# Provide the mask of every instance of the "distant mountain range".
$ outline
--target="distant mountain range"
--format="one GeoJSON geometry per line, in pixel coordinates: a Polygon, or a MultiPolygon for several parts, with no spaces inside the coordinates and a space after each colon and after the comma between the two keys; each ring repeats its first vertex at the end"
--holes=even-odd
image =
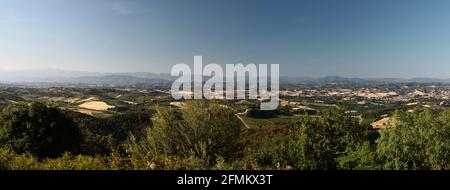
{"type": "Polygon", "coordinates": [[[312,77],[281,77],[280,82],[283,83],[342,83],[371,83],[375,82],[380,83],[378,82],[393,83],[450,83],[450,79],[428,78],[424,77],[412,78],[360,78],[351,78],[336,76],[328,76],[326,77],[316,77],[318,78],[312,77]]]}
{"type": "MultiPolygon", "coordinates": [[[[140,84],[169,83],[176,79],[176,77],[172,77],[168,74],[157,74],[146,72],[134,72],[112,73],[88,72],[49,69],[37,69],[33,70],[0,71],[0,83],[62,83],[85,84],[125,85],[140,84]]],[[[407,83],[411,82],[422,83],[450,83],[450,79],[426,78],[412,78],[408,79],[396,78],[349,78],[337,76],[329,76],[325,77],[281,77],[280,82],[285,84],[306,83],[312,84],[313,83],[363,83],[378,82],[407,83]]]]}
{"type": "Polygon", "coordinates": [[[147,84],[152,83],[167,83],[172,81],[174,79],[168,74],[158,74],[143,72],[115,73],[84,72],[78,71],[61,70],[49,69],[40,69],[38,70],[0,71],[0,82],[3,83],[62,83],[85,84],[94,84],[117,85],[147,84]]]}

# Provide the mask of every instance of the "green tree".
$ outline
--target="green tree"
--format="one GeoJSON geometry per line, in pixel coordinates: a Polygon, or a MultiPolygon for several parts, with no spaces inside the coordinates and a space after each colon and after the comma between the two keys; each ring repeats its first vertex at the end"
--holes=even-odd
{"type": "Polygon", "coordinates": [[[339,164],[339,169],[352,170],[372,170],[381,169],[377,160],[376,147],[369,142],[365,142],[355,148],[349,146],[346,151],[346,154],[342,156],[337,159],[339,164]]]}
{"type": "Polygon", "coordinates": [[[384,162],[384,167],[387,169],[432,169],[441,170],[450,168],[450,111],[446,111],[439,113],[434,113],[430,110],[426,110],[420,113],[407,113],[402,111],[398,111],[394,114],[389,127],[381,132],[381,136],[378,141],[377,153],[384,162]]]}
{"type": "Polygon", "coordinates": [[[320,118],[308,118],[298,125],[292,130],[288,145],[289,162],[297,169],[336,169],[336,163],[335,159],[339,150],[339,144],[337,143],[338,137],[338,131],[333,127],[320,118]]]}
{"type": "Polygon", "coordinates": [[[195,157],[206,161],[212,164],[219,156],[227,160],[233,158],[240,152],[241,146],[239,139],[242,125],[240,121],[236,117],[233,110],[221,105],[203,100],[197,101],[188,101],[181,110],[177,110],[169,108],[157,108],[153,123],[153,127],[147,129],[146,135],[138,142],[132,135],[128,144],[128,150],[135,154],[144,153],[144,155],[153,158],[172,156],[183,158],[195,157]]]}
{"type": "Polygon", "coordinates": [[[348,147],[354,146],[366,139],[367,133],[367,129],[361,127],[355,119],[347,115],[341,110],[331,110],[330,112],[326,113],[321,117],[307,117],[304,119],[292,129],[288,144],[288,154],[289,163],[297,169],[337,169],[337,158],[343,154],[348,147]]]}
{"type": "Polygon", "coordinates": [[[0,116],[0,145],[8,146],[18,153],[30,153],[40,157],[56,157],[67,151],[77,151],[82,141],[82,136],[80,130],[70,117],[68,117],[62,113],[59,109],[52,107],[47,107],[46,105],[39,103],[33,103],[29,105],[23,104],[11,104],[4,108],[0,116]]]}
{"type": "Polygon", "coordinates": [[[289,129],[288,135],[274,139],[265,139],[255,147],[253,147],[249,155],[251,157],[245,159],[256,161],[259,167],[266,168],[279,169],[284,168],[305,169],[309,170],[314,169],[324,170],[325,169],[338,169],[338,158],[347,154],[346,149],[353,149],[367,139],[367,129],[359,125],[358,121],[354,118],[345,114],[343,110],[335,109],[325,113],[319,117],[311,116],[303,117],[296,123],[291,123],[289,129]]]}

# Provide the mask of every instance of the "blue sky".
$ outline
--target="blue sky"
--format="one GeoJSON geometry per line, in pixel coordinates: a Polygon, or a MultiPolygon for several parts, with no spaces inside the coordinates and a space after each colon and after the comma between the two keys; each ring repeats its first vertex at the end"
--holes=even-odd
{"type": "Polygon", "coordinates": [[[319,76],[336,75],[354,77],[431,77],[450,78],[450,1],[446,0],[269,0],[71,0],[0,0],[0,69],[50,68],[86,71],[109,72],[141,71],[159,73],[169,73],[172,66],[177,63],[192,63],[194,55],[203,55],[204,64],[212,62],[222,64],[236,63],[279,64],[281,75],[298,76],[319,76]]]}

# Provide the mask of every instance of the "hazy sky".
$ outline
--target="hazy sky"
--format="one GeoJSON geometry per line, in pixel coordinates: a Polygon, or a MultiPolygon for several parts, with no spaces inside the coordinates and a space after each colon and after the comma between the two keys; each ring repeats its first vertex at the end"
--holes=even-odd
{"type": "Polygon", "coordinates": [[[233,63],[280,64],[281,75],[300,76],[317,76],[334,75],[364,77],[450,77],[450,0],[442,0],[271,0],[139,0],[0,0],[0,69],[52,68],[74,70],[108,72],[141,71],[159,73],[168,73],[173,65],[180,62],[193,63],[193,55],[203,55],[205,64],[212,62],[222,64],[233,63]]]}

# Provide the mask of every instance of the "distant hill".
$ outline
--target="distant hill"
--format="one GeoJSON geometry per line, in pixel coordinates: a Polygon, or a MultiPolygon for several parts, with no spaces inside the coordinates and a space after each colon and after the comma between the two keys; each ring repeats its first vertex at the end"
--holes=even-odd
{"type": "Polygon", "coordinates": [[[359,83],[357,84],[368,83],[424,83],[450,83],[450,79],[427,78],[413,78],[409,79],[397,78],[349,78],[337,76],[328,76],[326,77],[320,77],[316,78],[312,77],[281,77],[280,80],[281,83],[290,84],[300,83],[313,84],[327,84],[331,83],[344,84],[359,83]]]}
{"type": "MultiPolygon", "coordinates": [[[[28,70],[8,71],[0,71],[0,83],[64,83],[87,84],[121,85],[168,83],[173,81],[177,77],[172,77],[167,73],[158,74],[147,72],[131,72],[109,73],[75,71],[52,69],[32,69],[28,70]]],[[[336,76],[329,76],[325,77],[281,77],[279,81],[283,84],[305,83],[312,84],[328,84],[332,83],[343,84],[359,83],[357,84],[376,82],[399,83],[409,83],[413,82],[420,83],[450,83],[450,79],[425,78],[427,77],[406,79],[398,78],[351,78],[336,76]]]]}
{"type": "Polygon", "coordinates": [[[118,85],[122,86],[140,84],[170,84],[171,82],[172,81],[163,79],[155,78],[144,78],[125,75],[106,75],[108,76],[92,77],[83,77],[69,78],[62,80],[57,80],[52,82],[56,82],[70,83],[85,84],[92,84],[113,85],[118,85]]]}
{"type": "Polygon", "coordinates": [[[9,71],[0,71],[0,82],[5,83],[64,83],[87,84],[121,85],[144,84],[163,83],[167,83],[173,81],[172,77],[168,74],[158,74],[142,72],[124,73],[109,73],[89,72],[73,71],[65,70],[43,69],[37,70],[31,70],[9,71]]]}

